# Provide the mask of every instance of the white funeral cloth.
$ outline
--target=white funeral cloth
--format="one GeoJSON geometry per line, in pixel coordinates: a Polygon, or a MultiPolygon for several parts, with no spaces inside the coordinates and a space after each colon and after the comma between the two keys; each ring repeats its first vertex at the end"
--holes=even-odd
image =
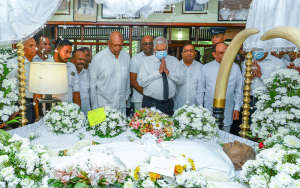
{"type": "MultiPolygon", "coordinates": [[[[233,165],[229,158],[223,151],[210,147],[206,146],[203,144],[197,143],[190,141],[176,141],[172,141],[164,142],[169,149],[170,153],[178,153],[186,155],[186,157],[190,158],[194,160],[197,171],[206,172],[219,172],[224,174],[228,176],[230,181],[234,181],[235,175],[235,170],[233,165]]],[[[89,151],[87,150],[102,152],[104,147],[114,148],[114,155],[120,158],[123,163],[125,164],[128,169],[132,169],[137,168],[138,164],[142,162],[150,156],[145,150],[145,146],[140,144],[140,142],[112,142],[114,143],[99,145],[95,145],[83,147],[80,151],[89,151]]],[[[66,160],[62,157],[56,157],[52,159],[51,164],[52,166],[56,165],[60,161],[66,160]]]]}
{"type": "MultiPolygon", "coordinates": [[[[44,125],[43,121],[39,121],[39,122],[9,131],[12,134],[17,134],[22,137],[27,138],[29,133],[34,132],[39,136],[30,142],[33,144],[39,144],[44,145],[52,149],[57,150],[65,149],[69,148],[75,144],[79,141],[78,133],[83,133],[85,136],[84,140],[91,140],[102,144],[99,146],[90,146],[93,150],[103,146],[110,147],[116,145],[119,149],[115,151],[115,155],[124,158],[123,161],[129,168],[133,166],[133,163],[137,164],[141,161],[148,157],[148,153],[141,154],[140,159],[132,160],[128,157],[140,143],[140,139],[136,137],[135,133],[134,133],[128,129],[123,133],[113,138],[101,138],[97,136],[93,136],[87,131],[83,128],[71,134],[56,134],[48,131],[44,125]],[[128,143],[130,137],[135,138],[134,144],[128,143]],[[121,148],[127,144],[127,147],[121,148]],[[119,156],[121,152],[122,156],[119,156]]],[[[199,139],[193,139],[179,138],[169,144],[171,151],[178,153],[188,153],[186,155],[195,160],[196,168],[200,168],[199,164],[203,159],[201,158],[202,156],[195,157],[198,151],[197,152],[193,150],[187,151],[189,147],[186,146],[201,143],[208,147],[216,148],[221,154],[222,148],[219,143],[219,140],[222,139],[224,143],[228,142],[232,142],[236,140],[242,143],[244,143],[253,147],[257,147],[257,143],[225,132],[223,131],[219,131],[219,138],[215,137],[208,141],[204,141],[199,139]],[[176,150],[177,146],[183,150],[176,150]],[[181,147],[180,144],[176,145],[181,141],[181,147]],[[185,142],[190,144],[182,144],[185,142]],[[175,142],[174,146],[171,145],[175,142]]],[[[227,188],[240,188],[245,187],[237,182],[212,182],[218,187],[227,188]]],[[[53,165],[61,160],[67,160],[68,157],[55,157],[51,159],[53,165]]],[[[239,171],[235,171],[237,178],[239,178],[239,171]]],[[[86,149],[86,147],[81,149],[86,149]]]]}

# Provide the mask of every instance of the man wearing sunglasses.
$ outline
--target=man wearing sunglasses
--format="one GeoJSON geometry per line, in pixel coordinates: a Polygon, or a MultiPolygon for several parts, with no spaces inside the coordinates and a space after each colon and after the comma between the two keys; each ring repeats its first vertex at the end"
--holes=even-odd
{"type": "Polygon", "coordinates": [[[134,89],[133,88],[132,102],[134,106],[135,109],[138,110],[141,108],[142,108],[143,92],[143,88],[139,86],[138,82],[137,81],[137,76],[143,61],[144,61],[145,58],[154,54],[153,51],[153,39],[152,37],[147,35],[143,37],[141,45],[142,51],[131,58],[130,65],[130,81],[131,85],[134,89]]]}

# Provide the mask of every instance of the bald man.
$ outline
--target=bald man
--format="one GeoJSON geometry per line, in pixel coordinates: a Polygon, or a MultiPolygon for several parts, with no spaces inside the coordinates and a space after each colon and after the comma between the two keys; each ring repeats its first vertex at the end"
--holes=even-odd
{"type": "Polygon", "coordinates": [[[130,57],[128,53],[122,50],[123,42],[123,37],[121,33],[117,31],[113,31],[110,35],[108,42],[108,47],[97,54],[92,60],[90,67],[90,83],[91,99],[92,109],[96,109],[104,106],[108,106],[113,109],[117,110],[124,114],[126,113],[126,103],[130,93],[129,67],[130,57]]]}
{"type": "Polygon", "coordinates": [[[153,54],[153,38],[150,36],[144,36],[142,40],[141,47],[143,51],[133,56],[130,62],[130,81],[131,85],[134,89],[133,90],[132,101],[135,109],[138,110],[141,108],[142,108],[143,92],[143,88],[138,85],[137,79],[138,73],[142,64],[142,63],[146,57],[154,55],[153,54]]]}
{"type": "MultiPolygon", "coordinates": [[[[36,44],[35,40],[32,37],[24,42],[24,49],[25,55],[24,53],[25,62],[24,60],[25,68],[25,79],[26,87],[25,85],[26,92],[25,90],[26,98],[26,109],[27,107],[26,113],[26,117],[28,121],[28,124],[31,124],[35,122],[36,118],[33,102],[37,103],[36,102],[36,101],[37,100],[33,101],[33,93],[29,92],[28,89],[29,82],[30,68],[30,62],[33,62],[33,58],[37,55],[36,44]]],[[[18,64],[17,57],[14,58],[7,61],[7,66],[8,68],[12,68],[12,71],[8,74],[7,78],[18,78],[18,71],[17,73],[18,68],[18,64]]]]}
{"type": "MultiPolygon", "coordinates": [[[[206,108],[212,113],[213,102],[217,77],[222,59],[225,52],[227,48],[227,44],[223,43],[219,43],[213,46],[213,52],[212,54],[214,57],[216,59],[204,65],[201,70],[198,82],[197,95],[197,101],[198,105],[204,106],[206,108]]],[[[228,82],[226,97],[225,108],[224,131],[229,132],[234,119],[238,121],[240,113],[239,112],[241,108],[242,103],[243,89],[243,78],[240,69],[238,65],[234,63],[232,66],[228,82]]]]}

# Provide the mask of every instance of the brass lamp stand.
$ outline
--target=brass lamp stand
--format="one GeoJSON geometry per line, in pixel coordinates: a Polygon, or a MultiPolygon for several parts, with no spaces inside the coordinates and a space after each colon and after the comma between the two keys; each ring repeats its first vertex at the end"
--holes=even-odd
{"type": "Polygon", "coordinates": [[[25,89],[26,84],[25,81],[25,68],[24,60],[25,62],[24,55],[24,49],[23,51],[24,46],[23,42],[19,42],[17,45],[18,50],[17,51],[18,57],[17,59],[19,63],[18,64],[19,70],[18,68],[19,77],[18,75],[19,83],[18,82],[19,90],[19,102],[20,108],[19,106],[21,118],[20,120],[21,126],[25,126],[28,121],[26,118],[26,103],[25,96],[26,98],[25,89]]]}
{"type": "Polygon", "coordinates": [[[240,126],[241,130],[239,133],[243,138],[247,138],[247,132],[250,127],[249,124],[249,119],[250,111],[249,113],[251,99],[250,98],[251,85],[252,81],[251,82],[252,74],[252,61],[253,57],[252,52],[248,52],[246,56],[247,61],[246,62],[245,64],[246,66],[245,72],[246,70],[244,83],[245,84],[244,89],[244,97],[243,102],[242,123],[240,126]]]}

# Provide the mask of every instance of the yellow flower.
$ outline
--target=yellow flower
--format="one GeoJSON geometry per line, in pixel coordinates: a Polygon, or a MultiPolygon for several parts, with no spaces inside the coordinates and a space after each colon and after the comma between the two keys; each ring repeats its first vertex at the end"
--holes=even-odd
{"type": "Polygon", "coordinates": [[[176,175],[179,174],[183,173],[183,167],[179,165],[176,165],[175,168],[174,172],[176,175]]]}
{"type": "Polygon", "coordinates": [[[183,168],[186,169],[186,165],[184,165],[183,168]]]}
{"type": "Polygon", "coordinates": [[[138,167],[137,166],[134,172],[137,173],[140,171],[140,168],[138,167]]]}
{"type": "Polygon", "coordinates": [[[194,160],[193,160],[189,158],[188,157],[188,162],[191,164],[192,168],[192,170],[196,171],[195,164],[194,165],[194,160]]]}
{"type": "Polygon", "coordinates": [[[138,180],[139,178],[137,174],[135,174],[134,177],[135,180],[138,180]]]}
{"type": "Polygon", "coordinates": [[[180,154],[184,157],[187,157],[183,154],[180,154]]]}
{"type": "Polygon", "coordinates": [[[154,173],[150,172],[149,174],[150,180],[154,182],[155,181],[161,177],[159,174],[154,173]]]}

